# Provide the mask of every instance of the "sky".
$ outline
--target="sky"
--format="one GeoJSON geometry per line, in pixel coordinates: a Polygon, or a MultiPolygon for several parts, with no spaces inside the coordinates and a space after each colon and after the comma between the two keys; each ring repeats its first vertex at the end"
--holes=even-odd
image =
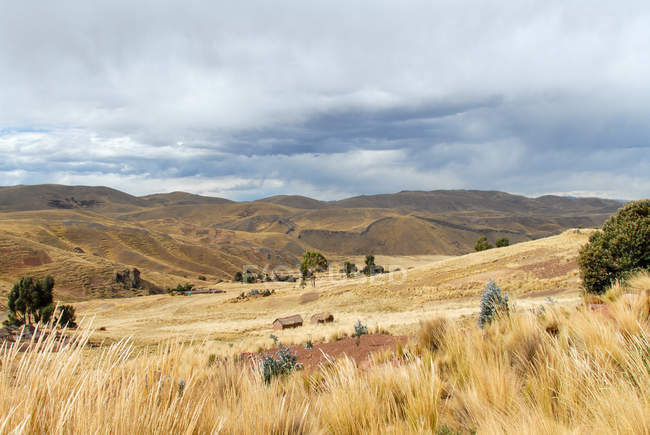
{"type": "Polygon", "coordinates": [[[0,0],[0,185],[35,184],[105,185],[138,195],[177,190],[244,201],[279,194],[299,194],[329,201],[355,195],[415,190],[454,189],[500,190],[530,196],[549,194],[634,199],[650,197],[650,3],[646,1],[553,0],[321,1],[174,1],[0,0]]]}

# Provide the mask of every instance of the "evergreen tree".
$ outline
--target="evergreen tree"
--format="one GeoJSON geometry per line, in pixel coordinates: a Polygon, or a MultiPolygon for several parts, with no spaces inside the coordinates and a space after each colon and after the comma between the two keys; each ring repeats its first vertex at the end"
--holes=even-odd
{"type": "Polygon", "coordinates": [[[9,312],[8,323],[16,325],[20,325],[25,324],[30,325],[33,323],[44,322],[48,322],[53,311],[53,297],[54,279],[48,275],[39,281],[31,277],[22,277],[12,288],[8,296],[8,304],[9,312]]]}

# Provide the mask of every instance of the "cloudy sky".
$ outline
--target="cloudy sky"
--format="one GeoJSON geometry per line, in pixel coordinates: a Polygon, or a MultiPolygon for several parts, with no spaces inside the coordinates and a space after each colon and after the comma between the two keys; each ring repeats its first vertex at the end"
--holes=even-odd
{"type": "Polygon", "coordinates": [[[493,189],[534,196],[547,193],[632,199],[650,196],[650,3],[643,1],[556,0],[314,1],[122,1],[0,1],[0,185],[52,183],[111,186],[137,195],[178,190],[243,200],[278,194],[302,194],[326,200],[360,194],[455,188],[493,189]]]}

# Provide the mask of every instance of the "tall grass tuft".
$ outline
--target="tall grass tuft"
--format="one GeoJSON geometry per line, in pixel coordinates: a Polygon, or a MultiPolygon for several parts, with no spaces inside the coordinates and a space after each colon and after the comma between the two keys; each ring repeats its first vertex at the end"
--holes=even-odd
{"type": "Polygon", "coordinates": [[[25,351],[18,343],[0,345],[0,433],[277,433],[498,433],[650,433],[650,338],[647,319],[648,279],[642,277],[628,285],[638,297],[633,304],[622,297],[607,302],[608,316],[585,309],[567,310],[552,305],[541,316],[525,311],[512,311],[508,317],[496,318],[487,329],[436,319],[423,324],[417,339],[407,351],[410,358],[378,359],[370,367],[359,368],[350,360],[341,360],[313,372],[297,371],[266,384],[249,362],[219,357],[209,358],[196,350],[198,345],[169,341],[148,349],[137,348],[127,339],[97,349],[87,345],[93,329],[82,323],[77,331],[67,331],[65,341],[52,334],[33,338],[25,351]]]}

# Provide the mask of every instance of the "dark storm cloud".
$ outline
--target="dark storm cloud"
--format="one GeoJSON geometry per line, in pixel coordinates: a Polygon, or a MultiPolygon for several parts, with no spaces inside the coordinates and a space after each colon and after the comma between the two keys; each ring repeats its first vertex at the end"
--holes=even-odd
{"type": "Polygon", "coordinates": [[[5,2],[0,19],[0,184],[53,182],[108,185],[138,194],[178,189],[245,200],[275,193],[296,193],[331,199],[348,195],[414,189],[457,188],[497,189],[526,194],[560,193],[632,198],[650,195],[650,124],[650,8],[645,1],[509,2],[505,1],[321,2],[286,1],[208,2],[191,1],[95,2],[64,0],[57,2],[5,2]]]}

